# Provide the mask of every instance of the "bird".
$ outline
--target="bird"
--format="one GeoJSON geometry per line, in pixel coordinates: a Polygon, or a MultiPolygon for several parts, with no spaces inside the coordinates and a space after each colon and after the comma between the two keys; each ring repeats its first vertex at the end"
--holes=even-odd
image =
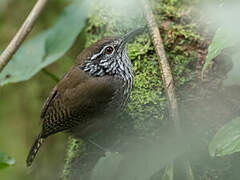
{"type": "Polygon", "coordinates": [[[131,62],[128,56],[127,45],[130,39],[143,32],[144,28],[138,28],[122,36],[112,37],[106,37],[94,43],[80,53],[74,64],[58,83],[53,90],[45,102],[40,116],[42,128],[30,150],[26,161],[27,167],[31,166],[36,156],[39,149],[46,139],[46,138],[59,132],[66,131],[75,134],[83,138],[100,129],[107,121],[111,121],[111,118],[120,112],[126,105],[130,95],[133,86],[134,76],[131,62]]]}

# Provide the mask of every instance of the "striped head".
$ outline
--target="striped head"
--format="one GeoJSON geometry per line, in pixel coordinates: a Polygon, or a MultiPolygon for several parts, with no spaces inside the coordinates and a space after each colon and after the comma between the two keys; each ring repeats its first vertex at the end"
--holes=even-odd
{"type": "Polygon", "coordinates": [[[127,53],[127,42],[135,36],[143,31],[143,27],[135,30],[128,33],[121,37],[107,37],[93,44],[82,52],[78,58],[77,64],[82,70],[95,77],[109,76],[113,76],[119,79],[119,78],[123,80],[124,95],[127,99],[130,94],[132,88],[133,82],[133,74],[132,65],[127,53]]]}

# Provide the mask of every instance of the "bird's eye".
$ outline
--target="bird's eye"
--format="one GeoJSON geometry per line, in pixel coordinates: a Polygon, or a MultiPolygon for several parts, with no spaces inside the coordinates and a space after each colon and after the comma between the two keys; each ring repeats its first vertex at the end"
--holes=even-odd
{"type": "Polygon", "coordinates": [[[114,51],[113,47],[109,46],[110,47],[106,47],[104,51],[104,54],[108,55],[112,54],[113,50],[114,51]]]}

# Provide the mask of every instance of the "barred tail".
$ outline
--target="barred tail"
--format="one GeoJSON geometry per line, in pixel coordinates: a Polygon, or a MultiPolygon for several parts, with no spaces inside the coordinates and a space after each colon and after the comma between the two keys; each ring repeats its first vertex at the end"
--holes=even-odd
{"type": "Polygon", "coordinates": [[[28,167],[31,166],[31,165],[35,158],[39,149],[45,140],[46,139],[41,136],[41,135],[41,133],[35,141],[31,149],[30,150],[30,151],[27,158],[26,163],[28,167]]]}

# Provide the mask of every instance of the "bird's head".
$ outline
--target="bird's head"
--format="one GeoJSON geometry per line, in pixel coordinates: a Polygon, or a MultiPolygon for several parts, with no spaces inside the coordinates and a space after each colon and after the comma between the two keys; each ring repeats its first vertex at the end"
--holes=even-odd
{"type": "Polygon", "coordinates": [[[82,52],[78,58],[77,64],[79,65],[82,70],[89,73],[90,75],[95,76],[116,75],[120,75],[124,73],[131,73],[132,69],[131,63],[127,54],[127,49],[126,47],[128,42],[135,36],[143,31],[143,28],[139,28],[124,35],[120,37],[106,37],[98,41],[87,48],[82,52]]]}

